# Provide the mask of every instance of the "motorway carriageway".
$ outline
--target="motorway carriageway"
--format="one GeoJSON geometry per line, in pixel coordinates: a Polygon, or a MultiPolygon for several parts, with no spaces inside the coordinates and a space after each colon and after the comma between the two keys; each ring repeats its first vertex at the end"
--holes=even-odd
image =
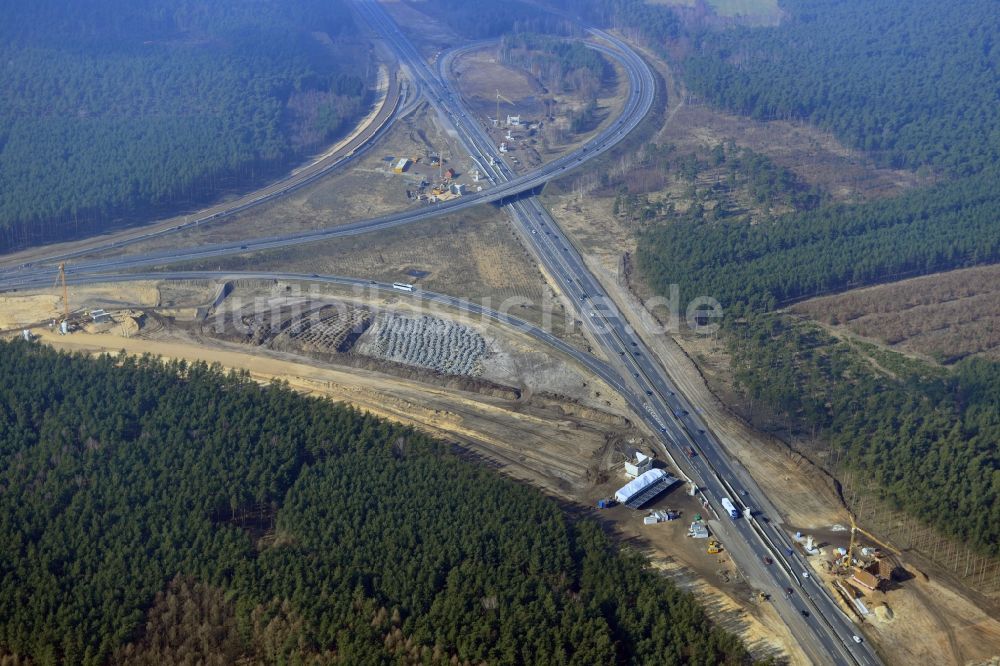
{"type": "MultiPolygon", "coordinates": [[[[240,280],[258,280],[324,284],[363,290],[369,296],[376,294],[409,298],[446,307],[481,321],[488,321],[507,326],[538,341],[581,365],[607,383],[616,391],[624,395],[629,390],[623,383],[620,374],[603,361],[573,346],[549,332],[509,313],[491,309],[471,301],[440,293],[424,290],[416,287],[411,291],[400,290],[387,283],[352,277],[282,272],[248,271],[170,271],[146,273],[73,276],[67,277],[67,284],[77,286],[144,281],[181,281],[202,280],[216,282],[240,280]]],[[[26,288],[45,288],[51,286],[39,278],[26,288]]],[[[337,300],[337,295],[315,294],[317,300],[337,300]]]]}
{"type": "MultiPolygon", "coordinates": [[[[630,93],[622,116],[584,147],[524,176],[514,177],[483,132],[392,23],[375,3],[361,2],[357,4],[400,52],[402,61],[424,87],[439,114],[450,119],[471,151],[497,166],[480,164],[498,185],[485,192],[423,209],[324,230],[209,246],[192,250],[99,260],[71,267],[71,280],[77,281],[85,275],[272,248],[388,228],[490,201],[500,201],[534,189],[618,144],[642,119],[651,106],[655,90],[648,66],[621,41],[591,28],[590,34],[611,44],[614,50],[601,49],[617,58],[629,73],[630,93]]],[[[686,441],[702,453],[691,462],[680,457],[696,481],[706,489],[715,507],[724,495],[746,503],[746,493],[714,438],[705,431],[659,366],[651,362],[647,348],[612,307],[601,313],[589,309],[588,300],[611,303],[562,232],[534,196],[507,205],[540,261],[581,313],[586,326],[639,391],[626,391],[619,381],[611,383],[624,394],[634,410],[661,436],[665,450],[677,453],[686,441]],[[539,231],[550,240],[540,242],[539,231]]],[[[802,592],[790,601],[796,611],[810,605],[822,622],[803,624],[800,617],[781,604],[778,610],[816,663],[879,663],[867,646],[849,641],[854,629],[823,587],[812,578],[800,578],[799,571],[808,571],[797,554],[786,561],[778,551],[788,538],[772,524],[755,520],[717,523],[724,532],[735,530],[751,552],[749,557],[729,548],[746,573],[772,579],[781,588],[783,575],[802,592]],[[780,566],[762,569],[754,554],[773,552],[780,566]]],[[[54,268],[3,272],[0,279],[6,288],[53,280],[54,268]]],[[[763,500],[763,494],[750,482],[746,484],[763,500]]]]}
{"type": "MultiPolygon", "coordinates": [[[[399,83],[395,71],[390,70],[387,92],[382,107],[370,123],[342,147],[304,166],[297,168],[287,176],[230,202],[218,204],[194,213],[182,224],[167,226],[154,222],[150,225],[158,228],[144,232],[141,228],[134,229],[132,234],[117,240],[100,243],[100,237],[89,239],[98,243],[90,245],[86,239],[78,243],[86,246],[76,250],[38,257],[17,267],[0,269],[0,273],[97,254],[172,234],[221,220],[283,197],[315,182],[333,171],[349,164],[369,151],[389,129],[397,118],[404,116],[413,109],[412,96],[421,94],[418,88],[413,92],[399,83]]],[[[28,248],[13,254],[25,254],[42,248],[28,248]]]]}
{"type": "MultiPolygon", "coordinates": [[[[232,242],[211,244],[195,248],[170,249],[148,253],[95,259],[67,265],[67,273],[109,272],[130,270],[250,252],[267,250],[384,230],[454,212],[485,203],[499,202],[539,188],[551,179],[572,171],[618,144],[645,117],[652,105],[655,86],[651,72],[637,56],[597,45],[592,47],[618,59],[629,74],[630,92],[619,118],[582,147],[522,176],[514,177],[508,172],[504,181],[482,192],[470,194],[448,201],[394,214],[334,227],[232,242]]],[[[174,233],[186,227],[181,226],[88,250],[42,258],[16,267],[0,270],[0,287],[17,287],[23,284],[19,279],[26,271],[48,274],[53,280],[58,272],[54,263],[72,257],[94,254],[100,250],[116,250],[139,241],[174,233]]],[[[403,61],[418,88],[423,87],[435,109],[446,118],[449,114],[440,97],[433,94],[425,87],[437,80],[421,77],[421,69],[403,61]]],[[[254,200],[213,215],[204,222],[241,212],[260,203],[254,200]]],[[[306,183],[289,188],[279,189],[268,198],[282,196],[306,183]]]]}
{"type": "MultiPolygon", "coordinates": [[[[780,614],[813,662],[873,664],[879,663],[867,644],[858,644],[852,639],[855,629],[820,582],[801,574],[810,570],[798,555],[785,556],[786,536],[771,523],[755,518],[730,520],[720,504],[724,496],[745,504],[752,495],[763,499],[763,492],[748,478],[744,482],[735,474],[722,447],[693,414],[687,401],[679,395],[663,369],[654,360],[643,342],[622,317],[574,248],[535,196],[512,201],[506,206],[536,257],[579,312],[588,329],[615,364],[625,371],[624,378],[639,389],[623,393],[633,410],[661,437],[661,442],[676,464],[702,487],[717,513],[727,517],[715,523],[729,547],[730,553],[749,577],[766,584],[780,614]],[[783,588],[795,586],[800,592],[785,600],[783,588]],[[684,453],[689,447],[701,453],[688,460],[684,453]],[[773,558],[777,566],[763,565],[764,556],[773,558]],[[807,622],[802,613],[809,612],[811,619],[807,622]]],[[[460,100],[447,88],[443,70],[435,77],[411,44],[376,3],[363,2],[368,17],[386,36],[401,58],[420,79],[442,117],[450,119],[469,151],[482,156],[482,168],[501,184],[512,175],[480,124],[471,118],[460,100]]],[[[624,55],[624,62],[635,65],[638,58],[624,43],[593,29],[590,33],[610,43],[624,55]]]]}

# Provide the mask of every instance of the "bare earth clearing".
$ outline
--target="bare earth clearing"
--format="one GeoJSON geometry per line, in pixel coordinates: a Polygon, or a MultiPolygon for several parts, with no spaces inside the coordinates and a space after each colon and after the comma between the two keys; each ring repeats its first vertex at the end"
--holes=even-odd
{"type": "Polygon", "coordinates": [[[627,97],[628,77],[618,64],[608,59],[614,74],[603,84],[596,97],[596,113],[600,121],[588,131],[577,134],[569,130],[571,115],[585,106],[585,100],[574,94],[547,89],[534,77],[522,70],[498,62],[495,46],[490,46],[464,53],[452,63],[452,74],[459,91],[474,114],[487,129],[497,144],[506,143],[510,153],[505,158],[520,172],[526,171],[574,150],[590,139],[620,115],[623,100],[627,97]],[[507,115],[520,115],[522,124],[517,127],[505,127],[507,115]],[[499,107],[500,127],[493,127],[491,121],[497,114],[497,90],[504,96],[499,107]],[[554,110],[552,118],[547,116],[546,108],[554,110]]]}
{"type": "MultiPolygon", "coordinates": [[[[835,524],[848,524],[848,517],[830,479],[810,462],[781,442],[757,432],[726,405],[733,403],[728,358],[712,336],[700,336],[673,329],[666,334],[648,332],[662,329],[657,323],[633,321],[689,399],[736,460],[753,476],[789,526],[805,530],[824,530],[835,524]]],[[[730,139],[765,154],[812,184],[819,184],[840,201],[861,201],[897,194],[922,182],[913,173],[874,168],[867,160],[816,129],[789,123],[759,123],[686,103],[682,95],[671,95],[667,123],[654,141],[674,144],[680,153],[693,152],[705,156],[714,145],[730,139]]],[[[907,582],[880,599],[898,611],[892,619],[872,616],[865,628],[890,663],[966,663],[1000,654],[1000,626],[996,609],[979,607],[980,599],[968,598],[945,578],[932,576],[907,582]]],[[[650,317],[641,304],[652,295],[631,271],[629,256],[635,249],[635,225],[623,217],[612,215],[613,196],[595,196],[594,180],[585,175],[569,179],[568,192],[545,196],[546,206],[571,236],[589,265],[618,304],[633,303],[623,311],[650,317]]],[[[954,285],[931,297],[934,302],[955,297],[970,324],[950,322],[967,338],[990,341],[993,329],[991,300],[997,280],[993,273],[978,274],[967,294],[957,286],[972,276],[956,277],[954,285]]],[[[671,197],[681,209],[684,189],[669,184],[659,196],[671,197]]],[[[914,300],[918,291],[937,292],[925,282],[906,292],[914,300]]],[[[836,311],[836,306],[823,302],[816,310],[836,311]]],[[[669,82],[671,73],[659,62],[655,64],[669,82]]],[[[628,173],[628,156],[620,161],[622,171],[628,173]]],[[[857,302],[848,300],[841,307],[857,309],[857,302]]],[[[679,306],[682,320],[686,303],[679,306]]],[[[657,307],[657,317],[667,314],[657,307]]]]}
{"type": "Polygon", "coordinates": [[[442,51],[453,47],[466,41],[443,22],[434,20],[421,10],[420,3],[414,3],[402,1],[389,1],[383,3],[383,7],[391,14],[394,21],[409,37],[412,43],[427,57],[430,62],[435,62],[438,54],[442,51]]]}
{"type": "MultiPolygon", "coordinates": [[[[755,430],[727,406],[740,402],[732,391],[728,357],[710,335],[647,333],[657,325],[633,320],[633,325],[640,331],[713,432],[720,437],[733,459],[757,481],[777,510],[769,513],[782,516],[790,529],[824,530],[835,524],[848,524],[848,517],[830,479],[812,463],[780,441],[755,430]]],[[[1000,622],[995,607],[980,608],[981,599],[971,599],[945,579],[931,575],[930,580],[919,577],[884,595],[875,594],[875,603],[885,603],[895,611],[894,620],[872,615],[864,629],[892,663],[925,663],[962,664],[1000,654],[1000,622]]],[[[617,303],[633,302],[635,311],[644,311],[633,290],[627,287],[620,255],[598,249],[585,257],[617,303]]],[[[551,210],[561,223],[574,217],[556,207],[551,210]]],[[[575,216],[577,228],[588,229],[584,216],[575,216]]],[[[847,546],[846,534],[835,546],[847,546]]]]}
{"type": "Polygon", "coordinates": [[[881,342],[898,351],[917,354],[944,362],[952,362],[971,354],[1000,359],[1000,264],[946,272],[805,301],[792,307],[790,311],[811,317],[824,324],[881,342]]]}
{"type": "Polygon", "coordinates": [[[913,172],[876,167],[864,154],[842,145],[833,136],[806,124],[783,121],[761,122],[723,112],[704,105],[688,102],[682,106],[660,135],[662,141],[675,144],[682,152],[705,151],[718,144],[733,139],[740,145],[767,155],[776,163],[793,171],[807,183],[820,186],[838,201],[851,202],[893,196],[922,182],[913,172]]]}
{"type": "MultiPolygon", "coordinates": [[[[407,190],[414,191],[422,180],[435,178],[439,169],[427,166],[429,154],[462,155],[441,128],[434,112],[425,105],[396,123],[379,144],[356,161],[350,169],[332,175],[276,201],[213,224],[102,253],[104,257],[194,246],[338,226],[428,204],[407,198],[407,190]],[[421,161],[412,165],[402,174],[394,173],[393,166],[399,157],[421,161]]],[[[446,163],[465,175],[472,166],[467,157],[464,163],[458,159],[446,163]]]]}
{"type": "Polygon", "coordinates": [[[211,261],[179,265],[183,268],[211,270],[287,271],[306,274],[339,275],[389,282],[402,281],[430,290],[465,298],[543,326],[581,349],[587,349],[588,343],[576,321],[556,298],[533,259],[514,232],[504,214],[489,205],[390,230],[311,244],[307,246],[227,257],[211,261]]]}
{"type": "MultiPolygon", "coordinates": [[[[470,327],[483,338],[486,350],[460,379],[377,355],[374,331],[389,316],[418,317],[425,313],[411,298],[313,289],[294,284],[242,283],[228,300],[248,307],[262,298],[272,316],[259,338],[243,338],[203,317],[218,287],[205,283],[147,283],[70,289],[73,308],[123,308],[123,324],[58,337],[43,325],[61,313],[61,299],[48,293],[0,296],[0,327],[11,331],[36,322],[43,341],[59,348],[90,353],[124,351],[211,362],[248,371],[259,381],[286,380],[296,389],[342,401],[457,442],[498,469],[579,506],[591,507],[621,484],[623,453],[631,448],[648,449],[648,434],[636,427],[621,400],[566,359],[544,351],[515,332],[463,319],[453,312],[434,312],[432,316],[470,327]],[[296,310],[320,313],[305,326],[287,314],[296,310]],[[350,304],[335,317],[329,311],[334,302],[350,304]]],[[[823,531],[848,519],[828,478],[785,444],[754,431],[727,406],[728,362],[712,337],[648,333],[655,325],[636,298],[648,294],[632,277],[627,255],[635,249],[635,228],[611,211],[613,198],[588,196],[590,174],[569,177],[580,181],[575,194],[548,195],[545,202],[617,302],[640,314],[633,322],[710,427],[766,491],[775,508],[761,508],[802,529],[823,531]]],[[[588,342],[564,311],[508,223],[490,208],[394,231],[314,245],[304,249],[233,257],[220,264],[232,268],[346,275],[376,280],[413,282],[428,289],[488,302],[495,309],[507,298],[513,315],[544,324],[543,302],[556,301],[552,331],[584,350],[588,342]]],[[[348,173],[329,178],[284,200],[209,229],[157,245],[171,247],[332,225],[417,205],[404,192],[433,171],[423,162],[432,152],[459,155],[431,113],[424,108],[403,121],[348,173]],[[392,173],[389,157],[421,157],[406,174],[392,173]]],[[[681,510],[680,521],[644,527],[640,514],[620,508],[598,514],[629,546],[648,554],[656,566],[682,586],[695,592],[718,623],[739,634],[758,657],[777,656],[798,665],[808,663],[769,603],[753,603],[749,586],[740,580],[726,554],[707,555],[704,543],[683,536],[697,506],[676,487],[653,506],[681,510]]],[[[685,103],[683,94],[671,89],[669,122],[654,140],[702,154],[728,138],[763,153],[845,202],[892,195],[919,182],[914,174],[878,169],[815,129],[788,123],[758,123],[685,103]]],[[[967,663],[1000,654],[1000,622],[939,579],[917,577],[882,598],[894,613],[877,615],[864,628],[891,663],[967,663]]],[[[441,25],[404,3],[387,3],[390,10],[424,40],[423,49],[429,56],[458,41],[441,25]]],[[[523,100],[537,92],[537,82],[504,67],[486,77],[464,62],[463,86],[475,81],[484,111],[501,78],[505,86],[521,76],[523,100]]],[[[941,301],[958,302],[980,314],[970,319],[995,321],[991,288],[962,294],[957,281],[925,305],[910,291],[913,309],[941,301]]],[[[847,302],[835,306],[858,314],[838,321],[875,319],[878,309],[847,302]]],[[[925,340],[930,329],[919,329],[899,343],[902,349],[915,340],[925,340]]],[[[659,194],[680,199],[684,192],[676,185],[659,194]]],[[[997,275],[982,276],[982,285],[997,284],[997,275]]],[[[983,328],[961,334],[981,340],[983,328]]],[[[471,169],[456,158],[456,171],[471,169]]],[[[903,309],[886,311],[905,320],[903,309]]],[[[668,82],[671,73],[655,62],[668,82]]]]}
{"type": "MultiPolygon", "coordinates": [[[[43,325],[61,310],[61,300],[48,294],[22,294],[0,301],[0,320],[14,330],[32,322],[44,322],[33,331],[46,343],[70,351],[144,354],[218,363],[227,368],[247,369],[259,381],[281,380],[302,391],[330,397],[457,442],[498,469],[581,507],[591,507],[623,483],[622,468],[625,452],[635,447],[649,452],[647,434],[630,425],[625,405],[598,381],[587,376],[565,359],[538,349],[535,343],[515,332],[469,320],[445,311],[432,311],[432,317],[449,319],[480,331],[489,347],[479,379],[516,388],[521,394],[515,398],[489,386],[457,385],[454,379],[409,372],[373,362],[336,363],[316,351],[317,336],[302,343],[307,349],[281,344],[238,342],[216,334],[212,319],[200,320],[218,288],[202,281],[114,285],[71,289],[71,301],[77,311],[110,304],[141,309],[142,329],[122,338],[116,326],[106,326],[103,333],[78,332],[61,337],[43,325]]],[[[653,505],[682,511],[681,521],[643,527],[640,514],[620,508],[597,515],[630,546],[649,554],[656,566],[682,586],[695,592],[720,624],[740,634],[760,657],[790,653],[793,664],[806,663],[770,605],[749,603],[750,591],[725,556],[707,555],[704,542],[685,538],[686,525],[699,508],[679,487],[653,505]]],[[[311,289],[295,284],[249,281],[237,282],[225,305],[235,314],[244,310],[277,314],[274,339],[293,337],[310,328],[279,324],[284,314],[296,308],[303,314],[339,302],[338,311],[353,321],[360,319],[349,312],[365,310],[373,320],[390,315],[417,317],[428,312],[411,299],[311,289]]],[[[327,344],[340,345],[337,330],[327,344]]],[[[331,322],[324,314],[313,321],[331,322]]],[[[229,321],[245,321],[238,315],[229,321]]]]}

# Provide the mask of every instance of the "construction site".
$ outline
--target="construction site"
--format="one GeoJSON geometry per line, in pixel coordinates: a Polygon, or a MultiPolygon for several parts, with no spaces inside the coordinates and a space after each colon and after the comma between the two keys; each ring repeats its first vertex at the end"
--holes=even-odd
{"type": "Polygon", "coordinates": [[[332,398],[455,441],[493,467],[579,505],[591,507],[623,535],[631,535],[663,555],[670,553],[682,582],[689,586],[706,585],[704,594],[716,596],[722,617],[730,615],[756,636],[769,635],[780,623],[774,612],[761,605],[750,617],[729,596],[750,600],[753,594],[716,539],[698,538],[696,526],[709,531],[713,520],[667,462],[656,458],[647,433],[632,423],[628,409],[605,384],[569,361],[504,327],[486,327],[448,311],[423,312],[408,300],[390,294],[377,296],[307,290],[293,283],[251,280],[225,282],[167,281],[65,287],[60,279],[51,289],[7,295],[0,299],[0,324],[10,336],[27,330],[30,338],[71,352],[153,354],[164,358],[206,361],[248,371],[263,383],[278,379],[300,390],[332,398]],[[616,497],[624,498],[598,510],[599,499],[616,497]]]}
{"type": "MultiPolygon", "coordinates": [[[[773,606],[777,600],[757,589],[731,557],[716,516],[697,487],[653,446],[656,434],[640,423],[614,389],[571,359],[507,326],[475,321],[447,307],[428,313],[411,294],[357,293],[280,279],[154,280],[117,284],[67,285],[65,263],[51,289],[0,296],[1,332],[81,353],[126,353],[205,361],[248,372],[260,382],[285,381],[298,390],[354,406],[457,442],[468,455],[576,506],[601,521],[681,587],[698,595],[721,626],[741,634],[757,657],[773,656],[794,664],[809,663],[773,606]]],[[[651,345],[713,430],[775,500],[770,512],[811,566],[806,573],[823,581],[841,608],[894,656],[915,663],[947,663],[954,654],[977,658],[986,652],[968,646],[1000,644],[1000,624],[941,579],[928,576],[922,566],[858,525],[809,463],[754,432],[721,405],[689,353],[665,335],[651,345]]],[[[239,270],[270,268],[406,282],[463,297],[527,295],[538,303],[552,289],[499,214],[482,224],[468,215],[460,223],[441,217],[392,240],[379,235],[315,245],[313,251],[246,255],[212,261],[212,268],[239,270]]],[[[381,147],[346,175],[246,217],[263,229],[298,217],[307,201],[313,226],[325,224],[341,203],[358,219],[374,211],[363,195],[367,185],[379,190],[377,212],[437,204],[490,187],[477,164],[450,145],[424,106],[389,134],[381,147]]],[[[488,50],[473,50],[456,57],[453,67],[458,84],[497,148],[516,169],[527,169],[564,153],[582,139],[563,132],[571,106],[560,108],[529,74],[492,62],[488,50]]],[[[605,277],[613,296],[625,304],[634,299],[623,258],[635,245],[627,230],[603,228],[619,224],[608,201],[570,201],[569,194],[551,207],[568,228],[591,269],[605,277]],[[624,251],[608,239],[616,234],[625,240],[624,251]]],[[[593,350],[583,328],[576,321],[554,333],[578,349],[593,350]]],[[[514,311],[529,322],[539,318],[531,305],[514,311]]],[[[198,234],[238,234],[237,224],[198,234]]],[[[611,99],[618,93],[618,81],[601,93],[611,99]]],[[[766,556],[764,567],[778,566],[766,556]]]]}
{"type": "Polygon", "coordinates": [[[405,177],[407,200],[428,203],[437,203],[447,201],[471,192],[481,192],[488,183],[481,181],[480,171],[474,168],[467,174],[458,172],[451,166],[446,166],[448,159],[436,153],[424,155],[405,157],[386,156],[383,160],[387,165],[392,165],[391,172],[405,177]],[[468,181],[463,181],[462,177],[467,177],[468,181]]]}
{"type": "MultiPolygon", "coordinates": [[[[747,580],[712,527],[716,518],[668,461],[657,460],[644,432],[621,402],[607,403],[614,392],[584,371],[494,327],[478,327],[450,316],[425,316],[399,300],[289,295],[289,284],[239,283],[219,301],[223,285],[168,282],[67,288],[63,265],[58,280],[43,293],[5,297],[0,310],[23,314],[0,317],[8,331],[64,349],[92,353],[126,351],[221,363],[230,368],[246,369],[262,381],[287,380],[298,389],[345,402],[456,441],[510,475],[593,510],[627,541],[637,544],[667,576],[710,602],[718,621],[758,644],[757,654],[788,654],[792,663],[806,663],[767,597],[747,580]],[[629,484],[650,471],[658,482],[647,496],[615,496],[629,484]],[[261,297],[269,300],[265,308],[250,304],[261,297]]],[[[900,555],[861,530],[841,529],[831,520],[804,531],[797,545],[846,611],[888,642],[902,645],[910,627],[921,627],[946,590],[900,561],[900,555]]],[[[394,185],[408,188],[407,200],[428,204],[462,195],[479,184],[477,171],[460,168],[448,157],[427,151],[380,158],[380,168],[394,185]]],[[[502,108],[508,102],[493,99],[493,115],[501,105],[500,122],[492,129],[499,146],[509,136],[525,138],[531,124],[502,108]]],[[[967,631],[991,632],[990,624],[968,612],[967,631]]],[[[955,608],[966,608],[958,598],[951,598],[955,608]]],[[[399,276],[420,282],[422,276],[399,276]]]]}

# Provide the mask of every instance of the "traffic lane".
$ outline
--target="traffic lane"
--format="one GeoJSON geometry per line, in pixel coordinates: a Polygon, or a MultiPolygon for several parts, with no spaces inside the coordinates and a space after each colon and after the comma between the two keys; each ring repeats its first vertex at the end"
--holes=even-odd
{"type": "MultiPolygon", "coordinates": [[[[784,571],[779,572],[762,569],[757,563],[763,563],[763,559],[770,551],[762,542],[748,521],[741,518],[735,521],[738,525],[736,529],[742,538],[735,541],[737,551],[742,548],[741,544],[746,544],[750,551],[749,555],[745,558],[757,571],[759,581],[766,581],[764,585],[771,588],[772,594],[780,594],[782,581],[780,576],[784,571]]],[[[823,651],[817,652],[814,644],[810,650],[815,661],[822,662],[830,655],[839,654],[843,658],[850,658],[843,652],[845,644],[833,638],[826,631],[821,631],[815,638],[815,643],[823,646],[823,651]]],[[[705,486],[710,495],[716,495],[710,499],[717,501],[720,498],[731,494],[717,484],[710,481],[705,486]]],[[[802,622],[802,618],[786,617],[791,627],[802,622]]],[[[716,462],[721,470],[726,470],[725,462],[720,457],[716,462]]],[[[704,432],[698,439],[705,444],[710,444],[704,432]]],[[[705,478],[712,479],[712,470],[705,470],[705,478]]],[[[691,420],[687,419],[688,423],[683,425],[691,426],[691,420]]],[[[717,458],[709,454],[708,458],[717,458]]],[[[806,600],[810,595],[804,595],[806,600]]],[[[681,432],[681,438],[685,433],[681,432]]],[[[815,628],[809,628],[815,632],[815,628]]]]}
{"type": "MultiPolygon", "coordinates": [[[[875,659],[869,655],[870,648],[862,644],[858,644],[853,641],[856,630],[851,621],[828,593],[824,585],[813,573],[810,567],[797,552],[793,550],[793,555],[787,559],[786,563],[790,572],[793,589],[797,590],[802,608],[809,611],[814,622],[827,624],[837,637],[837,641],[831,644],[836,647],[838,655],[847,660],[854,658],[861,663],[878,663],[875,659]],[[809,573],[808,577],[803,576],[803,572],[809,573]]],[[[763,554],[770,551],[762,542],[758,551],[763,554]]]]}
{"type": "MultiPolygon", "coordinates": [[[[794,574],[794,579],[804,605],[812,604],[812,610],[818,614],[817,622],[826,622],[839,638],[835,644],[840,655],[846,650],[861,663],[872,664],[878,663],[867,644],[854,642],[853,637],[857,630],[852,622],[837,604],[820,580],[811,574],[806,578],[802,576],[802,572],[810,572],[810,566],[794,549],[791,557],[783,553],[776,554],[780,557],[787,557],[787,564],[794,574]]],[[[762,531],[768,532],[771,539],[776,543],[789,544],[783,532],[768,521],[757,523],[762,531]]],[[[708,457],[713,458],[713,466],[720,470],[727,468],[729,462],[720,455],[716,457],[709,452],[708,457]]],[[[766,547],[761,543],[760,553],[768,552],[766,547]]],[[[744,496],[740,496],[739,501],[749,506],[744,496]]],[[[703,449],[710,451],[715,449],[703,449]]]]}
{"type": "MultiPolygon", "coordinates": [[[[231,204],[216,205],[198,212],[199,217],[193,220],[140,235],[81,250],[33,259],[31,263],[61,261],[114,249],[158,238],[231,216],[269,202],[307,186],[334,170],[350,164],[369,150],[376,140],[384,136],[399,113],[399,93],[398,84],[393,86],[392,102],[387,116],[380,120],[377,115],[373,122],[374,131],[367,129],[333,154],[318,161],[296,170],[287,177],[244,196],[231,204]]],[[[0,273],[20,268],[20,266],[0,268],[0,273]]]]}
{"type": "MultiPolygon", "coordinates": [[[[747,521],[741,518],[731,522],[739,538],[734,538],[729,529],[725,528],[721,535],[730,548],[737,551],[743,551],[743,557],[733,557],[734,561],[742,561],[749,564],[751,571],[755,570],[756,577],[765,590],[770,588],[772,596],[781,594],[783,581],[780,577],[783,573],[762,569],[763,558],[769,551],[761,542],[747,521]]],[[[785,611],[779,606],[778,611],[783,620],[800,639],[800,643],[815,663],[836,663],[829,655],[842,654],[843,645],[824,631],[819,631],[814,627],[805,625],[803,617],[785,611]]],[[[719,498],[729,495],[714,479],[714,475],[710,469],[704,472],[705,480],[702,484],[719,513],[724,516],[728,515],[716,504],[719,498]]],[[[636,412],[644,415],[644,411],[635,406],[636,412]]]]}
{"type": "MultiPolygon", "coordinates": [[[[812,662],[816,664],[835,664],[839,662],[831,656],[838,654],[837,643],[824,631],[819,630],[813,625],[815,618],[802,601],[794,595],[789,599],[784,598],[787,585],[787,577],[783,578],[780,572],[774,570],[773,565],[763,564],[763,558],[769,553],[761,544],[751,528],[743,518],[729,519],[727,514],[722,514],[719,521],[715,521],[715,531],[722,539],[724,547],[730,551],[733,561],[741,563],[740,570],[751,587],[769,594],[776,611],[812,662]],[[802,615],[801,610],[808,610],[809,616],[802,615]]],[[[719,488],[710,488],[715,492],[724,492],[719,488]]]]}
{"type": "MultiPolygon", "coordinates": [[[[594,327],[593,323],[585,316],[584,317],[584,321],[591,325],[587,327],[593,329],[594,327]]],[[[539,251],[543,254],[545,254],[545,252],[540,247],[539,251]]],[[[549,263],[550,265],[554,263],[551,259],[546,263],[549,263]]],[[[567,247],[563,247],[564,251],[568,252],[568,248],[567,247]]],[[[567,285],[563,284],[563,289],[569,291],[566,289],[567,285]]],[[[598,335],[598,339],[602,336],[598,335]]],[[[638,374],[637,373],[636,378],[638,378],[638,374]]],[[[562,256],[560,255],[555,255],[558,256],[562,256]]],[[[630,360],[631,362],[631,357],[630,360]]]]}
{"type": "MultiPolygon", "coordinates": [[[[249,239],[241,243],[220,244],[214,248],[201,251],[151,253],[136,261],[135,266],[148,265],[149,261],[162,260],[181,261],[203,257],[214,257],[241,252],[275,248],[384,230],[397,226],[426,219],[450,212],[457,212],[471,206],[492,202],[530,190],[567,171],[573,169],[576,165],[556,164],[554,169],[508,181],[508,187],[467,196],[456,200],[420,211],[411,211],[366,221],[294,234],[258,239],[249,239]]],[[[185,228],[197,226],[224,216],[219,212],[211,217],[150,234],[139,239],[113,243],[103,247],[59,256],[55,258],[70,258],[123,247],[141,241],[161,237],[185,228]]],[[[119,264],[98,263],[82,265],[79,270],[105,269],[119,264]]],[[[22,272],[32,266],[21,266],[0,270],[2,274],[22,272]]],[[[248,204],[229,211],[226,215],[234,215],[252,206],[248,204]]],[[[608,149],[610,145],[596,146],[593,156],[608,149]]],[[[31,263],[35,264],[56,260],[53,258],[43,258],[31,263]]]]}
{"type": "MultiPolygon", "coordinates": [[[[739,564],[741,572],[751,585],[772,595],[772,601],[776,603],[776,610],[793,633],[798,637],[810,659],[816,663],[836,663],[829,660],[829,654],[836,654],[836,645],[824,632],[810,640],[801,638],[812,636],[816,631],[814,627],[807,626],[805,619],[792,609],[783,608],[781,604],[784,599],[784,583],[788,580],[786,575],[783,579],[781,571],[772,571],[772,566],[763,564],[763,557],[769,552],[762,545],[747,522],[743,517],[733,520],[718,506],[719,520],[713,521],[713,530],[729,551],[734,562],[739,564]]],[[[704,470],[702,487],[709,497],[712,504],[717,505],[713,500],[726,494],[715,479],[712,470],[704,470]]],[[[698,461],[689,461],[698,466],[698,461]]]]}
{"type": "MultiPolygon", "coordinates": [[[[419,289],[404,295],[453,307],[467,313],[486,317],[520,331],[573,359],[597,375],[628,400],[629,394],[620,377],[610,366],[591,355],[579,350],[544,330],[512,315],[490,309],[475,303],[435,292],[427,292],[419,289]]],[[[277,272],[252,272],[238,271],[222,273],[211,271],[183,271],[163,273],[148,273],[128,275],[103,275],[67,276],[67,283],[73,285],[151,280],[232,279],[280,279],[306,282],[329,283],[345,286],[362,286],[398,296],[402,293],[390,284],[356,278],[277,272]]],[[[48,285],[41,280],[36,280],[30,287],[44,287],[48,285]]]]}

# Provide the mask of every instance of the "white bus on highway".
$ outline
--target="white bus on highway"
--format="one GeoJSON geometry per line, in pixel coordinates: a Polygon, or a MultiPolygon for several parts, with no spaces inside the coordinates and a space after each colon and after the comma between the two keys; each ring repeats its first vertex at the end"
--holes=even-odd
{"type": "Polygon", "coordinates": [[[414,290],[414,286],[411,284],[399,282],[394,282],[392,286],[395,289],[408,292],[412,292],[414,290]]]}

